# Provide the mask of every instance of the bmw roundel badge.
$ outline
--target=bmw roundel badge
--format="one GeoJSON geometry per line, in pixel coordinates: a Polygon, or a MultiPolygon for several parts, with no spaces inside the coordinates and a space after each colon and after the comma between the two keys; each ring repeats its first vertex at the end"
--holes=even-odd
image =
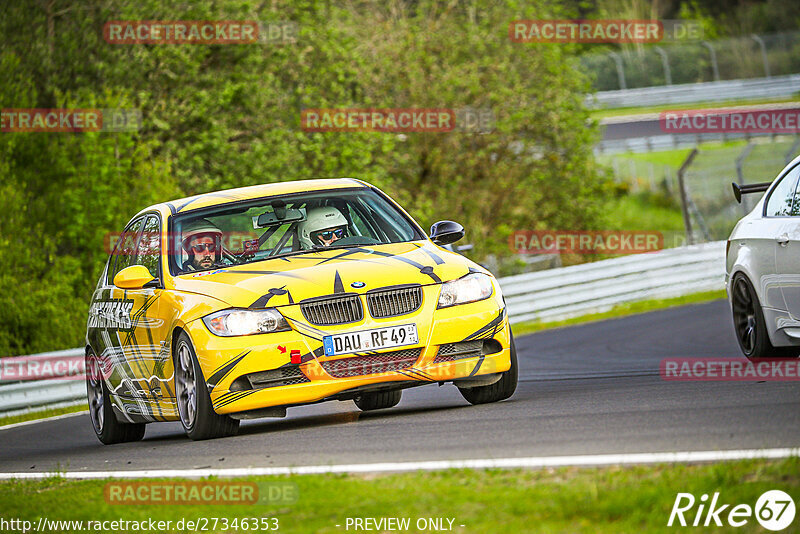
{"type": "Polygon", "coordinates": [[[355,281],[357,282],[350,283],[351,287],[356,288],[356,289],[365,287],[366,284],[365,283],[360,281],[355,281]]]}

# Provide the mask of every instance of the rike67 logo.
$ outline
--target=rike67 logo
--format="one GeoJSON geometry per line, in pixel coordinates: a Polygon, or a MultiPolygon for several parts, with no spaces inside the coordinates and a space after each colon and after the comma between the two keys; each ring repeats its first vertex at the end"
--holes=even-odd
{"type": "Polygon", "coordinates": [[[692,493],[678,493],[674,503],[666,526],[736,527],[746,526],[755,515],[756,521],[765,529],[772,531],[782,531],[791,525],[795,517],[796,510],[794,501],[788,494],[780,490],[769,490],[762,494],[755,503],[755,507],[745,504],[730,505],[722,503],[719,492],[715,492],[709,503],[709,494],[703,494],[698,501],[692,493]]]}

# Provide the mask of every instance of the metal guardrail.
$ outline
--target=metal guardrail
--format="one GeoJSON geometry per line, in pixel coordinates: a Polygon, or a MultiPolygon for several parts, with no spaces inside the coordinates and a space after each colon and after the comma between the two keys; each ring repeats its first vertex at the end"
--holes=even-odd
{"type": "MultiPolygon", "coordinates": [[[[606,310],[618,304],[653,298],[665,298],[724,288],[725,242],[714,242],[701,245],[664,250],[656,253],[641,254],[503,278],[499,280],[507,303],[511,322],[557,320],[606,310]]],[[[0,414],[5,416],[60,405],[77,404],[85,400],[86,386],[81,374],[65,372],[54,374],[61,379],[13,381],[0,379],[0,414]]],[[[3,368],[32,361],[42,362],[84,357],[82,348],[35,355],[2,359],[3,368]]]]}
{"type": "Polygon", "coordinates": [[[86,398],[85,371],[83,363],[84,349],[78,348],[24,356],[0,359],[0,415],[10,416],[40,409],[78,404],[86,398]],[[33,375],[45,375],[48,379],[29,379],[33,375]]]}
{"type": "Polygon", "coordinates": [[[616,305],[639,300],[680,296],[698,292],[724,288],[725,256],[725,242],[714,242],[701,245],[669,249],[654,253],[634,255],[556,269],[507,277],[500,280],[512,323],[527,321],[553,321],[607,310],[616,305]]]}
{"type": "Polygon", "coordinates": [[[715,141],[754,140],[755,138],[778,137],[784,134],[764,133],[743,133],[715,132],[713,133],[685,134],[668,134],[655,136],[637,137],[623,139],[605,140],[601,141],[595,145],[594,150],[595,155],[629,153],[641,153],[688,148],[694,148],[706,142],[715,141]]]}
{"type": "Polygon", "coordinates": [[[630,89],[603,91],[587,96],[586,105],[591,108],[643,107],[648,106],[702,102],[715,102],[745,99],[774,98],[790,97],[800,92],[800,73],[766,78],[732,80],[630,89]]]}

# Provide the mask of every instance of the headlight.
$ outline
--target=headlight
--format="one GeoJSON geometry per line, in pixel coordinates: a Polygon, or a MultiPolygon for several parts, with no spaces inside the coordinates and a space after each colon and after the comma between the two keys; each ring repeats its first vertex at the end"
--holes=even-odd
{"type": "Polygon", "coordinates": [[[493,288],[491,280],[488,275],[481,273],[472,273],[461,278],[443,284],[438,303],[438,308],[442,308],[486,299],[492,295],[493,288]]]}
{"type": "Polygon", "coordinates": [[[266,333],[290,330],[288,323],[282,315],[274,308],[260,310],[234,309],[223,310],[213,313],[203,318],[204,323],[213,334],[227,337],[266,333]]]}

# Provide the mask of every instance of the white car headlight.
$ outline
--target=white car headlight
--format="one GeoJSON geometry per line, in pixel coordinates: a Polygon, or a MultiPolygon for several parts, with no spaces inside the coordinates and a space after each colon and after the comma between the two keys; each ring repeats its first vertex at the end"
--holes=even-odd
{"type": "Polygon", "coordinates": [[[444,283],[442,286],[438,303],[438,308],[441,308],[483,300],[491,296],[493,291],[492,281],[488,275],[481,273],[471,273],[459,279],[444,283]]]}
{"type": "Polygon", "coordinates": [[[291,329],[284,317],[275,308],[263,309],[265,310],[229,309],[216,312],[203,318],[204,323],[212,333],[225,337],[267,333],[287,330],[291,329]]]}

